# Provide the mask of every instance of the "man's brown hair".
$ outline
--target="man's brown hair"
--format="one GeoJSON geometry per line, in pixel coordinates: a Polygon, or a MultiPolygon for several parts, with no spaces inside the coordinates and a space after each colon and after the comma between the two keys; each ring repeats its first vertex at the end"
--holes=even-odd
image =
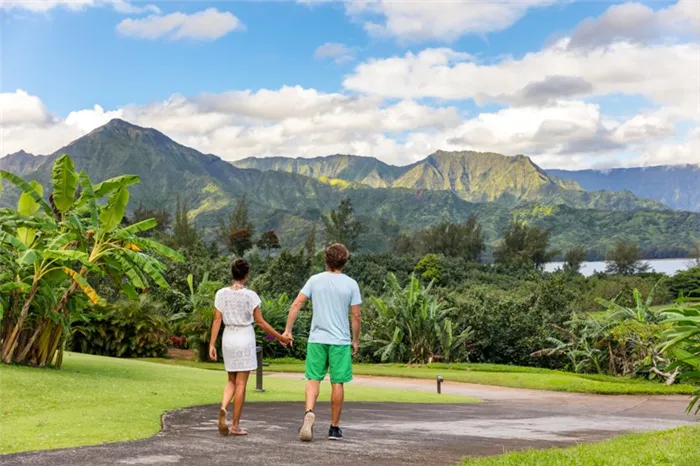
{"type": "Polygon", "coordinates": [[[324,250],[324,260],[327,267],[332,270],[337,270],[339,271],[343,269],[350,256],[350,252],[343,244],[335,243],[324,250]]]}

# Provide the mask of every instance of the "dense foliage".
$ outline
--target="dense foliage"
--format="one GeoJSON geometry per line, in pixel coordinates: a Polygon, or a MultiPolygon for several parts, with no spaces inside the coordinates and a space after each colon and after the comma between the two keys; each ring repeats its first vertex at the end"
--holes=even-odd
{"type": "Polygon", "coordinates": [[[104,300],[88,282],[89,277],[98,275],[109,279],[115,287],[134,299],[138,290],[144,290],[155,284],[163,288],[169,287],[164,277],[164,266],[151,253],[181,261],[181,255],[156,241],[138,234],[152,229],[157,225],[155,219],[148,219],[125,227],[124,219],[129,199],[128,186],[138,182],[138,177],[127,175],[107,180],[94,186],[84,170],[77,174],[71,157],[62,154],[55,162],[52,172],[52,191],[45,202],[42,185],[35,181],[29,183],[7,171],[0,171],[0,178],[9,181],[22,191],[17,208],[0,210],[0,243],[2,247],[0,255],[0,310],[2,314],[2,360],[6,363],[16,362],[45,366],[55,361],[56,368],[61,366],[63,353],[74,316],[87,304],[104,305],[104,300]]]}

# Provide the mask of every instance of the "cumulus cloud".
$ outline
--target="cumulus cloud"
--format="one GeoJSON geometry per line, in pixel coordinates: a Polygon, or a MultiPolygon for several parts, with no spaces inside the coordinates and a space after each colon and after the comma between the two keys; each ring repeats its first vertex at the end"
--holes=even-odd
{"type": "Polygon", "coordinates": [[[353,60],[355,55],[355,50],[341,43],[326,42],[317,48],[313,56],[318,60],[331,59],[340,64],[353,60]]]}
{"type": "Polygon", "coordinates": [[[224,36],[232,31],[245,29],[244,24],[230,12],[220,12],[215,8],[211,8],[191,14],[177,12],[165,15],[150,15],[144,18],[127,18],[120,22],[116,28],[119,33],[125,36],[154,40],[165,37],[174,40],[184,39],[205,40],[215,40],[224,36]]]}
{"type": "Polygon", "coordinates": [[[478,102],[520,103],[525,95],[544,89],[558,88],[557,97],[565,98],[575,95],[594,96],[615,93],[645,96],[655,103],[681,107],[689,114],[697,116],[700,75],[700,46],[696,43],[645,46],[638,44],[620,43],[584,52],[567,49],[568,39],[564,39],[558,43],[540,51],[529,53],[521,58],[504,58],[496,63],[482,64],[452,49],[426,49],[417,54],[408,51],[405,56],[370,60],[357,66],[352,74],[346,77],[343,84],[346,89],[392,98],[416,99],[430,97],[451,100],[474,99],[478,102]],[[555,82],[542,82],[542,75],[558,76],[555,82]]]}
{"type": "MultiPolygon", "coordinates": [[[[482,34],[506,29],[525,15],[529,9],[551,5],[562,0],[521,0],[509,2],[488,2],[480,0],[469,0],[445,2],[413,1],[398,2],[391,0],[345,0],[345,9],[347,14],[363,24],[364,29],[372,35],[395,38],[402,41],[443,40],[451,41],[468,34],[482,34]]],[[[325,3],[325,0],[296,0],[300,3],[310,4],[325,3]]]]}
{"type": "Polygon", "coordinates": [[[695,146],[689,143],[674,143],[675,124],[681,118],[675,110],[664,108],[618,120],[603,115],[599,105],[578,101],[559,101],[548,106],[523,106],[507,108],[466,118],[455,108],[429,106],[410,100],[387,103],[370,96],[352,96],[335,93],[328,94],[295,86],[276,90],[236,91],[187,97],[177,94],[164,101],[143,105],[132,105],[109,111],[97,105],[90,109],[74,111],[64,119],[51,115],[38,97],[20,91],[0,95],[0,111],[13,119],[2,121],[2,155],[22,149],[36,153],[51,153],[76,138],[116,117],[144,126],[157,128],[181,143],[230,160],[251,156],[316,156],[334,153],[351,153],[377,157],[387,162],[402,165],[416,161],[437,150],[477,150],[513,154],[524,153],[548,167],[568,167],[590,165],[622,150],[643,154],[645,164],[663,161],[674,162],[672,154],[677,154],[678,162],[689,159],[695,146]]]}
{"type": "Polygon", "coordinates": [[[8,10],[23,10],[38,13],[45,13],[56,8],[64,8],[76,11],[83,10],[90,7],[103,6],[111,6],[115,11],[126,14],[155,13],[160,13],[161,10],[156,6],[151,4],[139,5],[133,4],[126,0],[5,0],[0,3],[0,8],[8,10]]]}
{"type": "Polygon", "coordinates": [[[681,0],[668,8],[655,11],[645,5],[637,3],[628,3],[612,6],[602,15],[598,18],[589,18],[581,22],[575,29],[568,44],[569,48],[593,48],[609,44],[621,40],[640,43],[648,43],[664,37],[691,36],[700,36],[700,6],[696,0],[681,0]]]}

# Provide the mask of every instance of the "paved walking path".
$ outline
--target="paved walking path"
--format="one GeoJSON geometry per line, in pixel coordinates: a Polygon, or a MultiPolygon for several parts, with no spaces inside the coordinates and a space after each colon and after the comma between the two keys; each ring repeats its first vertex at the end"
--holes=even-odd
{"type": "MultiPolygon", "coordinates": [[[[297,440],[297,431],[303,410],[302,403],[249,403],[244,412],[244,426],[251,435],[244,437],[220,437],[216,429],[217,405],[211,405],[183,409],[164,416],[164,430],[154,437],[139,441],[80,448],[0,456],[0,463],[4,465],[189,465],[329,465],[456,465],[465,455],[492,455],[523,448],[544,448],[600,440],[625,432],[663,429],[694,423],[695,419],[684,414],[687,396],[605,396],[528,390],[446,382],[443,386],[443,393],[476,397],[485,402],[465,405],[434,404],[348,403],[343,416],[344,442],[332,442],[325,439],[330,412],[328,404],[321,404],[317,410],[316,441],[306,445],[297,440]]],[[[371,377],[356,377],[355,384],[414,390],[435,391],[435,381],[371,377]]],[[[270,377],[300,378],[300,374],[269,374],[270,377]]]]}

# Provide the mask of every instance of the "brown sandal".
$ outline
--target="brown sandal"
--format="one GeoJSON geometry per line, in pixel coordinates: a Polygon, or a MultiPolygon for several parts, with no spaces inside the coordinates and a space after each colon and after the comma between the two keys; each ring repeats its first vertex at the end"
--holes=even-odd
{"type": "Polygon", "coordinates": [[[228,412],[224,409],[220,409],[218,421],[218,429],[219,433],[223,436],[227,436],[229,433],[229,429],[226,418],[228,412]]]}
{"type": "Polygon", "coordinates": [[[229,431],[231,435],[244,436],[249,434],[244,430],[239,427],[235,428],[232,427],[229,431]]]}

